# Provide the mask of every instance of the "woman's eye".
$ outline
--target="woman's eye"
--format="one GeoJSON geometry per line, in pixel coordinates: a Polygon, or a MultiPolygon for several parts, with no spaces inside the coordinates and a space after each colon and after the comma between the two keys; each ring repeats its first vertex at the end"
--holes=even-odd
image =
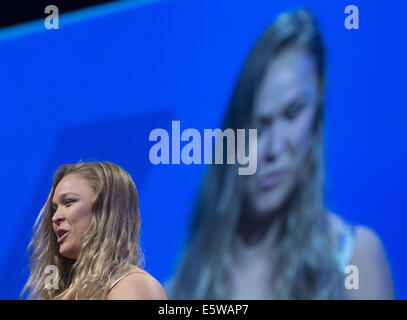
{"type": "Polygon", "coordinates": [[[65,201],[65,205],[68,206],[74,202],[74,200],[68,199],[66,200],[65,201]]]}
{"type": "Polygon", "coordinates": [[[290,120],[296,118],[301,112],[304,108],[305,107],[305,103],[298,103],[294,105],[287,109],[285,113],[285,117],[290,120]]]}

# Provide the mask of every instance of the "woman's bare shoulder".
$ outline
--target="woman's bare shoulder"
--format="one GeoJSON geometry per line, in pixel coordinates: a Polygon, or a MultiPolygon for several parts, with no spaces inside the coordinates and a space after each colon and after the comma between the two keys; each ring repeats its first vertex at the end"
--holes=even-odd
{"type": "Polygon", "coordinates": [[[357,267],[359,272],[359,290],[350,291],[350,297],[354,299],[394,299],[394,291],[392,278],[389,264],[384,247],[380,238],[373,229],[365,226],[357,226],[356,229],[355,244],[355,248],[353,256],[351,260],[351,264],[357,267]]]}
{"type": "MultiPolygon", "coordinates": [[[[383,244],[378,234],[371,228],[364,225],[353,225],[354,235],[354,239],[353,252],[349,264],[357,269],[357,274],[352,274],[355,278],[357,284],[357,288],[348,290],[348,297],[351,299],[394,299],[394,291],[390,267],[383,244]]],[[[330,213],[330,219],[337,233],[346,222],[336,214],[330,213]]]]}
{"type": "Polygon", "coordinates": [[[130,270],[131,274],[129,274],[120,280],[110,291],[106,298],[108,300],[166,300],[167,298],[166,294],[163,288],[159,282],[152,276],[147,272],[140,268],[136,267],[134,269],[130,270]]]}
{"type": "MultiPolygon", "coordinates": [[[[352,226],[353,230],[354,240],[354,248],[352,260],[365,260],[367,259],[383,257],[384,251],[382,243],[380,238],[374,230],[366,226],[362,225],[356,225],[352,226]]],[[[331,225],[331,229],[334,231],[335,235],[338,235],[344,227],[348,226],[344,219],[335,213],[329,212],[329,220],[331,225]]]]}

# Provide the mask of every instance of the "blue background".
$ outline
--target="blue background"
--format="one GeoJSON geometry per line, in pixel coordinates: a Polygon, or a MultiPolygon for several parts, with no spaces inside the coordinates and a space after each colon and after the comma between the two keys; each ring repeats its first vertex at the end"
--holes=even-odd
{"type": "Polygon", "coordinates": [[[218,128],[237,77],[249,51],[263,31],[280,12],[304,4],[314,12],[323,31],[328,57],[325,122],[326,177],[326,199],[328,208],[352,222],[372,227],[381,237],[390,261],[396,288],[396,298],[407,299],[406,218],[405,190],[407,178],[405,84],[407,50],[405,42],[407,3],[395,0],[381,1],[292,1],[180,0],[152,2],[127,2],[104,5],[60,16],[60,30],[45,30],[42,20],[0,31],[0,98],[2,115],[0,119],[1,158],[0,291],[0,299],[16,299],[28,276],[26,248],[31,236],[31,228],[50,191],[53,173],[60,164],[81,160],[108,160],[118,164],[130,172],[139,190],[142,219],[142,244],[146,257],[146,269],[163,283],[171,276],[182,248],[192,206],[204,167],[199,165],[152,165],[148,159],[149,149],[154,143],[147,141],[150,130],[161,127],[170,131],[172,120],[181,120],[181,130],[188,128],[218,128]],[[346,30],[344,9],[347,4],[357,4],[360,15],[360,30],[346,30]]]}

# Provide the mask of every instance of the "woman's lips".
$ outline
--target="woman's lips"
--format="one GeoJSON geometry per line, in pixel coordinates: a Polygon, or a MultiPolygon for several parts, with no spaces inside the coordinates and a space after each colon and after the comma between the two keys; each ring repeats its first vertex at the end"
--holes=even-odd
{"type": "Polygon", "coordinates": [[[272,188],[279,183],[282,179],[284,175],[284,172],[282,171],[275,171],[277,172],[273,172],[260,176],[258,182],[258,186],[262,189],[267,189],[272,188]]]}
{"type": "Polygon", "coordinates": [[[57,239],[57,242],[60,243],[63,241],[64,241],[64,240],[67,236],[69,232],[65,232],[62,236],[57,239]]]}

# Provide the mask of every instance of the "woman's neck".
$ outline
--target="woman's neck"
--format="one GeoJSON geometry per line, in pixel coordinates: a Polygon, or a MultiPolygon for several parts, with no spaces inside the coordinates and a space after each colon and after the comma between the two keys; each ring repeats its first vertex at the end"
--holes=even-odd
{"type": "Polygon", "coordinates": [[[268,217],[255,215],[244,207],[243,208],[242,213],[239,220],[235,236],[232,245],[231,251],[234,264],[239,265],[245,265],[250,261],[255,261],[262,257],[270,260],[272,251],[271,249],[274,245],[276,233],[275,223],[277,212],[269,214],[268,217]]]}
{"type": "Polygon", "coordinates": [[[250,206],[246,201],[244,201],[238,223],[237,228],[237,232],[236,236],[240,238],[243,243],[248,247],[255,247],[262,246],[266,243],[268,243],[274,239],[275,232],[274,227],[275,223],[277,219],[285,210],[285,208],[281,208],[272,212],[270,212],[266,215],[256,213],[250,206]]]}

